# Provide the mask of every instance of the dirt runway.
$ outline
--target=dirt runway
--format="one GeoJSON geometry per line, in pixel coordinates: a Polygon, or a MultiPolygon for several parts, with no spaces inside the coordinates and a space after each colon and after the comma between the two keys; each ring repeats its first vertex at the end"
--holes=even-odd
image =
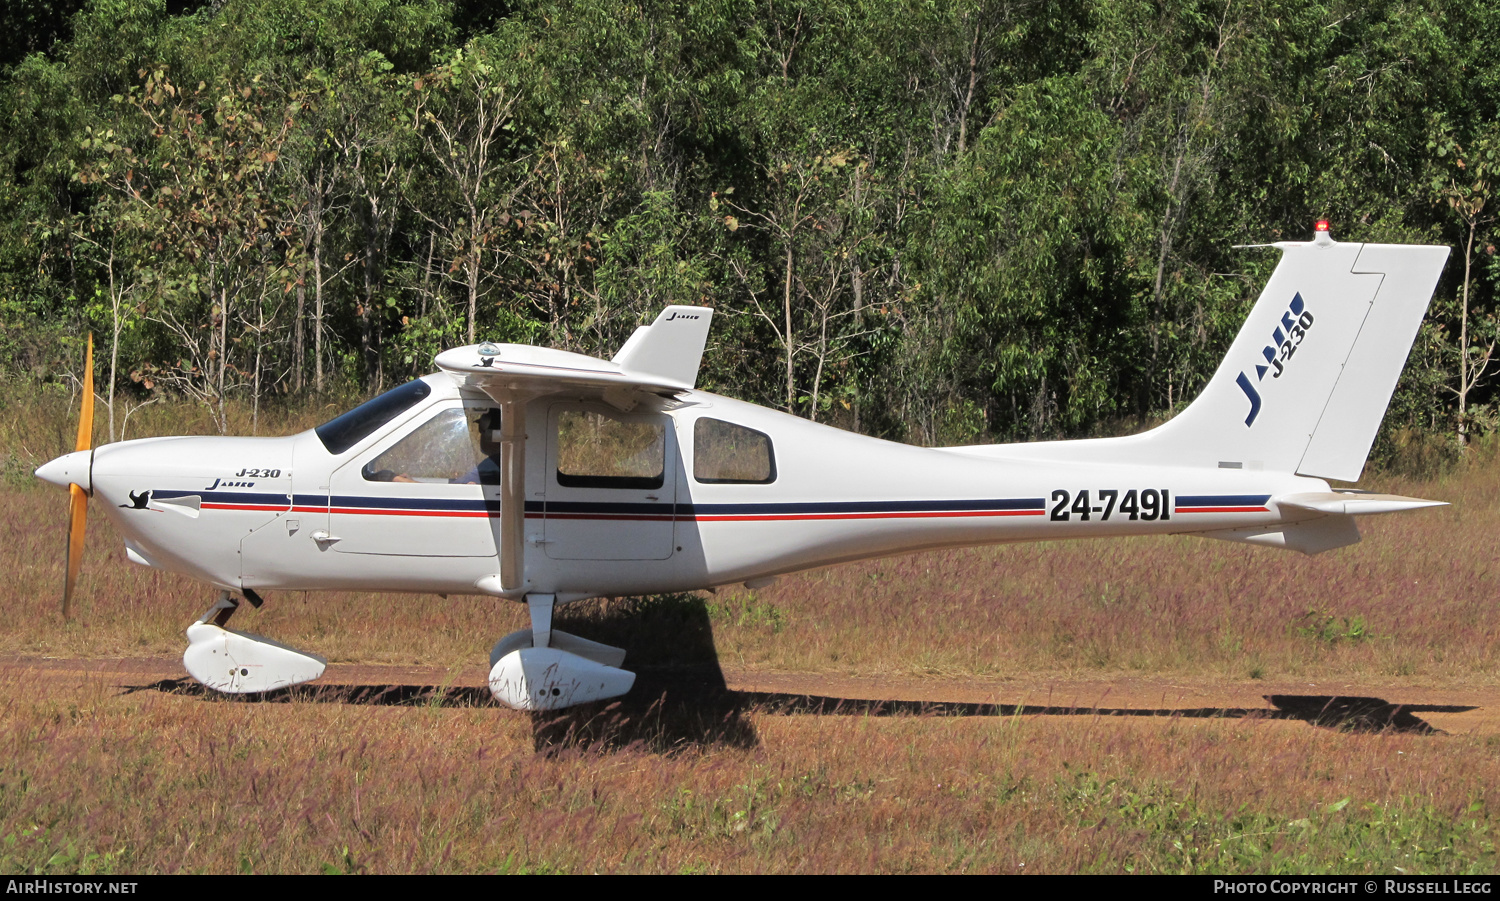
{"type": "MultiPolygon", "coordinates": [[[[987,680],[944,677],[862,676],[819,673],[768,673],[731,669],[697,669],[642,671],[632,695],[636,705],[674,694],[676,702],[692,704],[697,699],[768,711],[854,715],[1041,716],[1129,716],[1169,722],[1195,719],[1248,717],[1296,721],[1324,727],[1430,733],[1500,735],[1500,688],[1416,686],[1384,681],[1353,682],[1235,681],[1135,676],[1088,678],[1042,675],[1027,679],[987,680]]],[[[392,704],[430,703],[441,695],[451,703],[490,705],[483,666],[448,669],[430,666],[331,664],[318,682],[263,699],[392,704]]],[[[28,694],[67,695],[71,690],[154,691],[192,698],[207,694],[187,677],[178,659],[165,657],[77,658],[8,655],[0,658],[0,681],[23,686],[28,694]]]]}

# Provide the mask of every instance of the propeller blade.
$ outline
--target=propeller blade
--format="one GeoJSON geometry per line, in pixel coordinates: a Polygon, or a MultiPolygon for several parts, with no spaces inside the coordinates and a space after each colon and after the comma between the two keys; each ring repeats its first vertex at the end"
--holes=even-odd
{"type": "MultiPolygon", "coordinates": [[[[65,621],[70,618],[71,599],[81,563],[86,527],[88,494],[75,484],[70,486],[70,513],[65,585],[62,603],[62,615],[65,621]]],[[[91,450],[94,408],[93,343],[91,332],[88,338],[82,396],[82,403],[75,451],[91,450]]]]}
{"type": "Polygon", "coordinates": [[[76,485],[70,485],[70,513],[65,588],[62,601],[62,615],[65,620],[69,619],[71,614],[70,608],[71,598],[80,568],[86,528],[87,496],[83,489],[76,485]]]}
{"type": "Polygon", "coordinates": [[[93,447],[93,331],[89,332],[89,351],[84,359],[84,406],[78,414],[78,441],[73,450],[88,450],[93,447]]]}

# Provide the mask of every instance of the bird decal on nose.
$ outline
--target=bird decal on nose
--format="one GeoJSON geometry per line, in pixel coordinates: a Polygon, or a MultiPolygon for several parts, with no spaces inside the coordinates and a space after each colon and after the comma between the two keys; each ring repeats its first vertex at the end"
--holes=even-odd
{"type": "Polygon", "coordinates": [[[128,509],[145,510],[151,500],[152,490],[147,490],[139,495],[133,491],[129,492],[130,505],[123,504],[117,506],[128,509]]]}

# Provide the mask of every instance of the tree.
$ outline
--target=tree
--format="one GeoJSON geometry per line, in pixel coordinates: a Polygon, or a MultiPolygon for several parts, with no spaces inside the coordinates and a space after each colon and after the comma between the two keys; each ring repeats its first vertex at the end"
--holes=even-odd
{"type": "Polygon", "coordinates": [[[118,206],[117,225],[145,244],[163,265],[153,275],[156,302],[154,317],[174,335],[183,356],[153,367],[159,380],[203,401],[221,432],[227,430],[226,395],[247,380],[260,392],[261,341],[253,341],[253,362],[232,363],[238,336],[231,340],[231,324],[252,311],[257,339],[267,327],[264,302],[287,278],[284,241],[272,228],[278,203],[275,166],[301,103],[296,98],[280,109],[267,109],[259,85],[208,87],[205,83],[190,91],[179,90],[162,68],[143,73],[144,85],[116,99],[123,112],[139,117],[147,132],[128,144],[121,141],[113,128],[89,133],[83,145],[95,160],[78,175],[82,184],[104,184],[125,202],[118,206]]]}
{"type": "MultiPolygon", "coordinates": [[[[119,204],[125,202],[119,198],[112,198],[97,205],[90,215],[81,216],[75,221],[74,236],[78,247],[90,256],[95,266],[103,270],[105,277],[95,294],[102,307],[107,307],[109,315],[109,340],[108,375],[105,388],[109,441],[115,441],[124,432],[116,430],[116,391],[118,379],[122,334],[137,322],[138,297],[143,282],[140,264],[129,257],[128,253],[138,245],[130,240],[131,234],[117,229],[119,204]]],[[[131,411],[124,416],[127,421],[131,411]]]]}
{"type": "Polygon", "coordinates": [[[754,312],[770,329],[783,349],[784,409],[794,413],[799,407],[816,422],[826,378],[832,368],[848,362],[854,343],[862,334],[863,301],[858,263],[861,251],[876,240],[869,164],[847,149],[807,156],[812,148],[804,146],[791,153],[777,155],[777,163],[766,170],[766,203],[755,208],[736,203],[728,192],[718,202],[737,214],[723,217],[730,231],[762,229],[779,257],[779,273],[755,272],[742,253],[730,255],[730,263],[749,297],[754,312]],[[804,356],[811,359],[811,372],[798,377],[798,362],[804,356]]]}
{"type": "Polygon", "coordinates": [[[388,250],[414,166],[415,139],[401,81],[381,53],[371,51],[338,72],[339,117],[330,130],[331,139],[341,158],[341,164],[361,240],[357,255],[361,263],[362,287],[357,313],[360,326],[360,355],[362,359],[362,382],[366,389],[378,389],[383,385],[382,330],[386,305],[382,292],[388,250]]]}
{"type": "Polygon", "coordinates": [[[510,210],[519,187],[513,175],[507,190],[496,183],[500,176],[517,165],[508,132],[519,95],[483,41],[460,49],[434,70],[413,80],[415,130],[421,137],[428,161],[442,173],[453,206],[439,205],[458,214],[457,220],[429,209],[418,212],[445,236],[452,262],[447,271],[460,272],[467,299],[467,341],[475,342],[481,288],[480,281],[491,244],[499,238],[503,225],[510,221],[510,210]]]}
{"type": "Polygon", "coordinates": [[[1471,395],[1487,378],[1497,342],[1497,316],[1492,303],[1477,305],[1489,313],[1472,317],[1471,289],[1475,287],[1476,242],[1481,245],[1481,254],[1494,260],[1495,249],[1492,229],[1497,219],[1494,209],[1486,209],[1493,199],[1493,180],[1500,168],[1500,129],[1492,122],[1485,123],[1473,140],[1460,144],[1448,122],[1438,115],[1434,122],[1434,134],[1428,145],[1438,161],[1428,183],[1432,198],[1454,215],[1463,228],[1463,276],[1458,299],[1458,333],[1452,349],[1456,367],[1454,383],[1450,388],[1457,400],[1456,432],[1460,446],[1468,447],[1471,435],[1471,395]]]}

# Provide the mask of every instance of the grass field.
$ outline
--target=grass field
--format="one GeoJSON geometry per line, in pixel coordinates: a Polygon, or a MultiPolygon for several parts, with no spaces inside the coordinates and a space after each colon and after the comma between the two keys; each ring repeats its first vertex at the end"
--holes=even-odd
{"type": "MultiPolygon", "coordinates": [[[[94,516],[74,621],[59,620],[65,494],[10,477],[0,496],[0,656],[0,870],[7,872],[742,872],[1495,872],[1500,740],[1491,735],[1329,727],[1266,717],[1117,716],[850,704],[838,710],[741,697],[663,700],[652,691],[717,660],[740,673],[794,673],[951,686],[977,679],[1004,686],[1010,704],[1050,678],[1177,679],[1214,683],[1405,685],[1498,690],[1500,463],[1490,451],[1438,478],[1375,477],[1362,486],[1451,501],[1451,508],[1363,521],[1364,543],[1316,557],[1189,538],[1013,546],[896,558],[791,577],[765,590],[584,604],[565,612],[571,630],[623,644],[650,679],[626,703],[545,719],[496,708],[479,687],[489,644],[525,621],[517,606],[472,598],[274,593],[263,610],[238,614],[234,625],[328,656],[335,664],[429,667],[449,675],[432,691],[367,694],[307,691],[260,702],[213,697],[156,676],[49,670],[45,658],[157,658],[181,656],[184,629],[212,600],[203,586],[129,564],[102,516],[94,516]]],[[[50,439],[6,419],[7,472],[20,472],[50,439]]]]}
{"type": "Polygon", "coordinates": [[[1500,772],[1494,743],[1465,737],[1347,732],[1259,720],[1152,721],[1109,718],[881,716],[750,713],[744,719],[754,742],[704,742],[663,753],[643,745],[536,750],[531,718],[486,707],[234,702],[142,692],[122,696],[95,683],[39,698],[14,681],[4,713],[0,869],[17,872],[765,871],[996,872],[1494,872],[1495,854],[1490,796],[1500,772]]]}

